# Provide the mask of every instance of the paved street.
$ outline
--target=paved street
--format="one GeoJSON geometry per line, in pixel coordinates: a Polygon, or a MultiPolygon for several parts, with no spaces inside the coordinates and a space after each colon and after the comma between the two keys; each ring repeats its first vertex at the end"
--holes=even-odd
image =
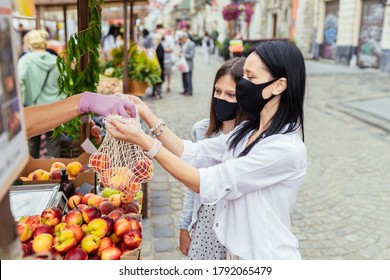
{"type": "MultiPolygon", "coordinates": [[[[370,69],[360,69],[335,65],[327,62],[307,61],[308,79],[309,88],[306,101],[305,122],[305,141],[308,151],[308,168],[305,182],[298,196],[297,201],[292,213],[292,228],[300,242],[300,251],[304,259],[390,259],[390,168],[390,116],[390,83],[389,74],[370,69]]],[[[142,251],[142,259],[182,259],[178,249],[178,233],[177,224],[180,213],[185,187],[164,171],[156,161],[154,177],[148,185],[148,218],[143,220],[144,236],[142,251]]],[[[223,62],[219,57],[213,57],[211,64],[206,66],[203,60],[202,50],[198,49],[195,61],[194,84],[194,96],[188,97],[178,94],[182,90],[180,73],[174,73],[171,93],[164,93],[161,101],[144,98],[156,114],[166,122],[170,129],[183,138],[189,139],[192,126],[195,122],[208,116],[213,79],[216,71],[223,62]]]]}

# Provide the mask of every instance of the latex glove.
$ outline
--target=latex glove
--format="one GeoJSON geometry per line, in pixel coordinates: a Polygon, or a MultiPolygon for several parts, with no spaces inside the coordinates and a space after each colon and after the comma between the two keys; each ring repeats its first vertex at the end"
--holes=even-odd
{"type": "Polygon", "coordinates": [[[121,98],[121,97],[113,95],[114,96],[109,96],[91,92],[83,92],[78,104],[78,108],[80,113],[93,112],[102,116],[107,116],[113,114],[117,114],[127,118],[132,117],[132,118],[136,117],[136,109],[134,104],[127,100],[121,98]]]}

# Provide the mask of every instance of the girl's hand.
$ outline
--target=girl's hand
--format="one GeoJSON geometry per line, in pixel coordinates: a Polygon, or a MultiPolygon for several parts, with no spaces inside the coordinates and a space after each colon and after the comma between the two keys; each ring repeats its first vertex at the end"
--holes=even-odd
{"type": "Polygon", "coordinates": [[[150,111],[149,107],[138,97],[133,95],[127,95],[127,96],[136,107],[139,115],[142,118],[144,118],[145,112],[150,111]]]}
{"type": "Polygon", "coordinates": [[[141,128],[140,127],[133,124],[126,124],[116,119],[110,118],[108,117],[106,120],[106,126],[107,132],[109,132],[115,139],[125,141],[142,146],[143,141],[142,138],[145,134],[141,128]]]}
{"type": "Polygon", "coordinates": [[[188,231],[186,230],[181,229],[180,232],[179,244],[179,248],[182,254],[186,256],[188,255],[189,247],[191,242],[191,238],[188,231]]]}

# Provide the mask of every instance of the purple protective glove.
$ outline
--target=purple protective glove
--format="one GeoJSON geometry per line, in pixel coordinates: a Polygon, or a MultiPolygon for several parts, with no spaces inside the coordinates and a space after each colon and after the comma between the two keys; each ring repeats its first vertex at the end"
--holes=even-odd
{"type": "Polygon", "coordinates": [[[109,115],[116,114],[120,115],[127,118],[132,117],[132,118],[136,117],[136,109],[134,104],[129,101],[124,99],[119,96],[109,96],[101,94],[90,92],[83,92],[79,100],[78,107],[80,113],[94,112],[95,113],[105,117],[109,115]]]}

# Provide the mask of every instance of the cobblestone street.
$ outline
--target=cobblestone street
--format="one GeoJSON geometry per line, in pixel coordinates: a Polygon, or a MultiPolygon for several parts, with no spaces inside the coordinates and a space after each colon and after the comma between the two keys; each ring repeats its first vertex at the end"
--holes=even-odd
{"type": "MultiPolygon", "coordinates": [[[[371,69],[359,69],[315,61],[307,61],[308,79],[308,91],[305,110],[305,141],[308,151],[308,168],[305,182],[298,195],[297,202],[292,212],[292,229],[298,238],[303,259],[390,259],[390,214],[390,174],[389,170],[390,154],[390,131],[388,109],[390,105],[390,83],[389,74],[371,69]]],[[[148,218],[143,219],[144,235],[142,251],[142,259],[182,259],[178,249],[179,231],[176,227],[182,206],[185,187],[164,171],[156,161],[154,177],[148,185],[148,218]]],[[[189,139],[192,126],[195,122],[208,116],[212,85],[215,73],[224,60],[216,56],[212,58],[210,65],[204,63],[202,51],[199,47],[195,58],[194,81],[194,95],[190,97],[179,95],[182,90],[180,73],[174,72],[171,94],[164,92],[162,100],[145,99],[157,116],[165,120],[170,129],[184,139],[189,139]]]]}

